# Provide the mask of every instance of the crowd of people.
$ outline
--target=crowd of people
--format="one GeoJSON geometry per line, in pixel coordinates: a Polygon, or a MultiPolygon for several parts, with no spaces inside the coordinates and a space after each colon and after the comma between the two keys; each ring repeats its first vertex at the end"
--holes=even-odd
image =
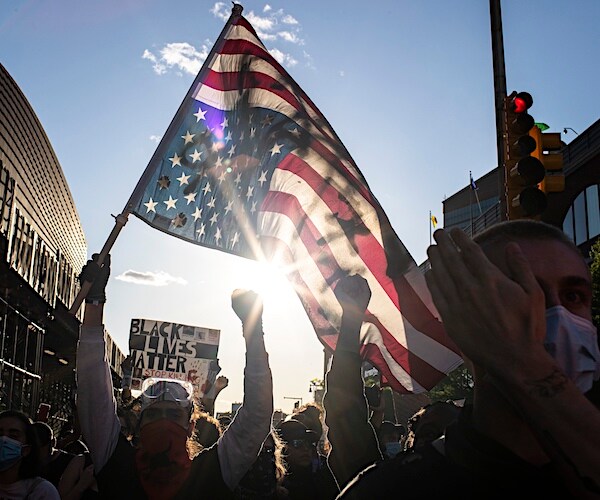
{"type": "Polygon", "coordinates": [[[527,490],[549,498],[591,498],[600,496],[600,402],[593,396],[595,383],[600,377],[600,351],[592,314],[592,285],[589,269],[575,245],[558,229],[540,222],[522,220],[495,225],[472,240],[459,230],[438,230],[428,252],[431,268],[425,279],[446,331],[459,348],[474,381],[473,398],[460,407],[449,401],[429,404],[403,423],[382,420],[382,407],[366,398],[362,367],[360,332],[371,295],[367,281],[357,274],[342,277],[334,288],[343,312],[338,339],[326,376],[323,406],[313,403],[302,406],[273,426],[273,383],[263,336],[261,298],[253,291],[237,290],[232,294],[232,307],[241,322],[246,355],[243,404],[229,422],[214,418],[214,399],[228,382],[220,376],[212,401],[196,400],[192,384],[168,379],[146,379],[136,399],[127,387],[115,392],[107,359],[103,318],[111,258],[99,265],[93,258],[83,269],[81,279],[92,283],[86,301],[77,354],[77,430],[73,438],[58,443],[50,426],[14,410],[0,412],[0,499],[224,499],[279,499],[508,498],[527,490]]]}

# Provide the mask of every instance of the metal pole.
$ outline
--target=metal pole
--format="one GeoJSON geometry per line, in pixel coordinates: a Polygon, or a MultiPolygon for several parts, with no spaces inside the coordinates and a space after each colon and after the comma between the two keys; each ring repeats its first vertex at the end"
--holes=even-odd
{"type": "Polygon", "coordinates": [[[498,168],[498,190],[500,202],[500,212],[501,220],[507,220],[507,202],[505,189],[506,181],[505,163],[503,142],[506,133],[503,115],[503,108],[504,100],[507,94],[503,40],[502,22],[501,15],[501,0],[490,0],[490,17],[493,63],[496,123],[496,129],[498,168]]]}

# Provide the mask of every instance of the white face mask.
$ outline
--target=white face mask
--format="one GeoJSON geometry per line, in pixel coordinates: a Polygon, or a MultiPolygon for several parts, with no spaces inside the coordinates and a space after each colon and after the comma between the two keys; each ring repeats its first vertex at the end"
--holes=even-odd
{"type": "Polygon", "coordinates": [[[590,390],[594,381],[600,379],[600,351],[597,340],[597,329],[591,322],[570,312],[562,306],[556,306],[546,310],[546,337],[544,343],[546,349],[556,361],[558,365],[583,393],[590,390]]]}

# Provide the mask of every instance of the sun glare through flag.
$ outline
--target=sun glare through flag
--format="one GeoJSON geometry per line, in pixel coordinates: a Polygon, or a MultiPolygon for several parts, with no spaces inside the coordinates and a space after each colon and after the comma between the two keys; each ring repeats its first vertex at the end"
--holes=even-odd
{"type": "Polygon", "coordinates": [[[343,274],[359,274],[366,278],[373,292],[362,331],[363,355],[379,368],[385,381],[400,392],[420,392],[431,387],[462,361],[437,318],[421,273],[389,224],[387,218],[346,149],[319,110],[262,44],[251,25],[241,14],[241,6],[235,5],[229,20],[156,151],[129,202],[129,210],[151,226],[192,243],[250,258],[279,263],[292,281],[320,341],[334,349],[341,320],[341,307],[334,295],[335,284],[343,274]]]}

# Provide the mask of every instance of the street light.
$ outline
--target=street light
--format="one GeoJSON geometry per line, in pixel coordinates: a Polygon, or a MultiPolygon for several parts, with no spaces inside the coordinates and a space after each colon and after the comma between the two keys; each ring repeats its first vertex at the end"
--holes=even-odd
{"type": "Polygon", "coordinates": [[[570,130],[577,135],[579,135],[578,132],[576,132],[573,128],[569,127],[565,127],[563,130],[563,133],[566,135],[568,132],[570,130]]]}

